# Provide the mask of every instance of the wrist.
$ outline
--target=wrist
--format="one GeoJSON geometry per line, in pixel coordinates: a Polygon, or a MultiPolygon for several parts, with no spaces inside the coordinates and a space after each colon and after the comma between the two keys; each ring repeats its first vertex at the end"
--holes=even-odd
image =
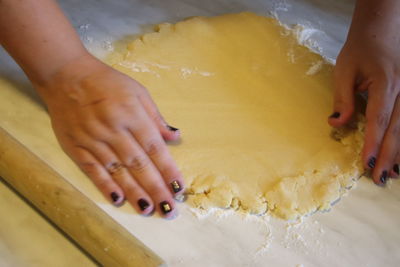
{"type": "Polygon", "coordinates": [[[39,94],[46,103],[46,104],[53,99],[57,99],[60,97],[67,97],[72,94],[75,94],[74,90],[80,86],[75,86],[86,77],[94,73],[104,70],[107,66],[87,52],[70,59],[57,68],[47,76],[41,78],[40,82],[33,82],[36,89],[39,94]]]}
{"type": "Polygon", "coordinates": [[[400,41],[400,35],[398,30],[400,26],[400,18],[398,14],[400,11],[400,1],[396,0],[384,0],[380,1],[370,0],[358,0],[355,8],[353,17],[348,36],[348,41],[356,41],[360,38],[363,42],[371,40],[372,41],[389,41],[397,43],[400,41]]]}
{"type": "Polygon", "coordinates": [[[21,66],[33,84],[36,88],[41,87],[45,87],[57,74],[61,72],[68,66],[73,64],[83,58],[87,57],[89,54],[86,49],[82,47],[82,49],[79,48],[72,51],[67,51],[61,55],[58,53],[56,57],[52,57],[41,60],[41,64],[36,66],[33,68],[26,68],[23,63],[21,66]]]}

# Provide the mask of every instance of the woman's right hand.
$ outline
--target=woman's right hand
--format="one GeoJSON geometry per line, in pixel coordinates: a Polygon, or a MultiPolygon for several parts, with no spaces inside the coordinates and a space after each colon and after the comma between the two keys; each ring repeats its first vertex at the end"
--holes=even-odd
{"type": "Polygon", "coordinates": [[[37,88],[39,93],[47,104],[54,131],[63,149],[81,169],[94,183],[107,199],[116,205],[121,205],[125,198],[140,214],[147,215],[156,209],[163,217],[170,218],[176,216],[174,197],[178,194],[183,193],[184,182],[182,176],[168,150],[164,140],[177,140],[180,134],[179,130],[169,126],[165,123],[157,108],[145,88],[134,80],[102,63],[90,55],[86,54],[63,67],[43,85],[37,88]]]}

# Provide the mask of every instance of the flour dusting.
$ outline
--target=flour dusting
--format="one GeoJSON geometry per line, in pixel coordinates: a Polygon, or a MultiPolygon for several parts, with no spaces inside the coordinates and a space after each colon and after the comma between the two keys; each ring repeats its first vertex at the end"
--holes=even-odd
{"type": "Polygon", "coordinates": [[[184,67],[180,69],[181,74],[185,79],[192,75],[198,75],[206,77],[212,76],[215,74],[210,72],[198,70],[197,68],[192,69],[190,68],[184,67]]]}
{"type": "Polygon", "coordinates": [[[306,74],[307,75],[314,75],[318,73],[321,69],[324,63],[321,59],[320,61],[314,62],[307,71],[306,74]]]}

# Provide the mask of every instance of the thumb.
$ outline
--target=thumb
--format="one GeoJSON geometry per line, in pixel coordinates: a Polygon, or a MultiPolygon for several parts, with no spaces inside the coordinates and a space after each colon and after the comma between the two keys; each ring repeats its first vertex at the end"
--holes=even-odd
{"type": "Polygon", "coordinates": [[[165,141],[174,141],[178,139],[180,135],[180,130],[166,123],[164,119],[160,113],[156,105],[149,94],[146,89],[142,88],[144,89],[140,91],[139,99],[147,113],[156,125],[165,141]]]}
{"type": "Polygon", "coordinates": [[[344,72],[340,70],[338,66],[335,66],[334,75],[334,102],[333,113],[329,116],[328,121],[329,124],[334,127],[340,127],[348,123],[352,116],[354,111],[355,81],[356,76],[354,71],[348,70],[344,72]]]}

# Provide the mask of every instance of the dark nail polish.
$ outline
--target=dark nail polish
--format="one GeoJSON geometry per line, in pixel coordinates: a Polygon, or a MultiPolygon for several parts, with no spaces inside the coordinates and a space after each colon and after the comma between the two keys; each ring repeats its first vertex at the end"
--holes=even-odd
{"type": "Polygon", "coordinates": [[[400,173],[399,164],[394,164],[393,169],[393,170],[398,176],[400,173]]]}
{"type": "Polygon", "coordinates": [[[370,167],[372,169],[375,167],[376,159],[375,157],[371,157],[368,162],[368,167],[370,167]]]}
{"type": "Polygon", "coordinates": [[[139,199],[138,202],[138,204],[141,210],[143,211],[147,209],[150,205],[145,199],[139,199]]]}
{"type": "Polygon", "coordinates": [[[171,206],[167,201],[164,201],[160,203],[160,207],[163,213],[166,214],[172,211],[172,207],[171,206]]]}
{"type": "Polygon", "coordinates": [[[112,192],[110,196],[111,196],[111,200],[112,199],[114,203],[118,201],[120,197],[119,196],[116,192],[112,192]]]}
{"type": "Polygon", "coordinates": [[[179,192],[183,189],[178,181],[174,180],[176,181],[171,182],[171,186],[174,193],[178,193],[179,192]]]}
{"type": "Polygon", "coordinates": [[[330,115],[330,118],[336,118],[336,119],[340,117],[342,115],[338,112],[334,112],[334,113],[330,115]]]}
{"type": "Polygon", "coordinates": [[[386,170],[382,172],[380,179],[380,180],[384,185],[386,183],[387,179],[388,172],[386,170]]]}
{"type": "Polygon", "coordinates": [[[168,130],[175,132],[179,130],[178,128],[173,127],[169,125],[167,125],[168,130]]]}

